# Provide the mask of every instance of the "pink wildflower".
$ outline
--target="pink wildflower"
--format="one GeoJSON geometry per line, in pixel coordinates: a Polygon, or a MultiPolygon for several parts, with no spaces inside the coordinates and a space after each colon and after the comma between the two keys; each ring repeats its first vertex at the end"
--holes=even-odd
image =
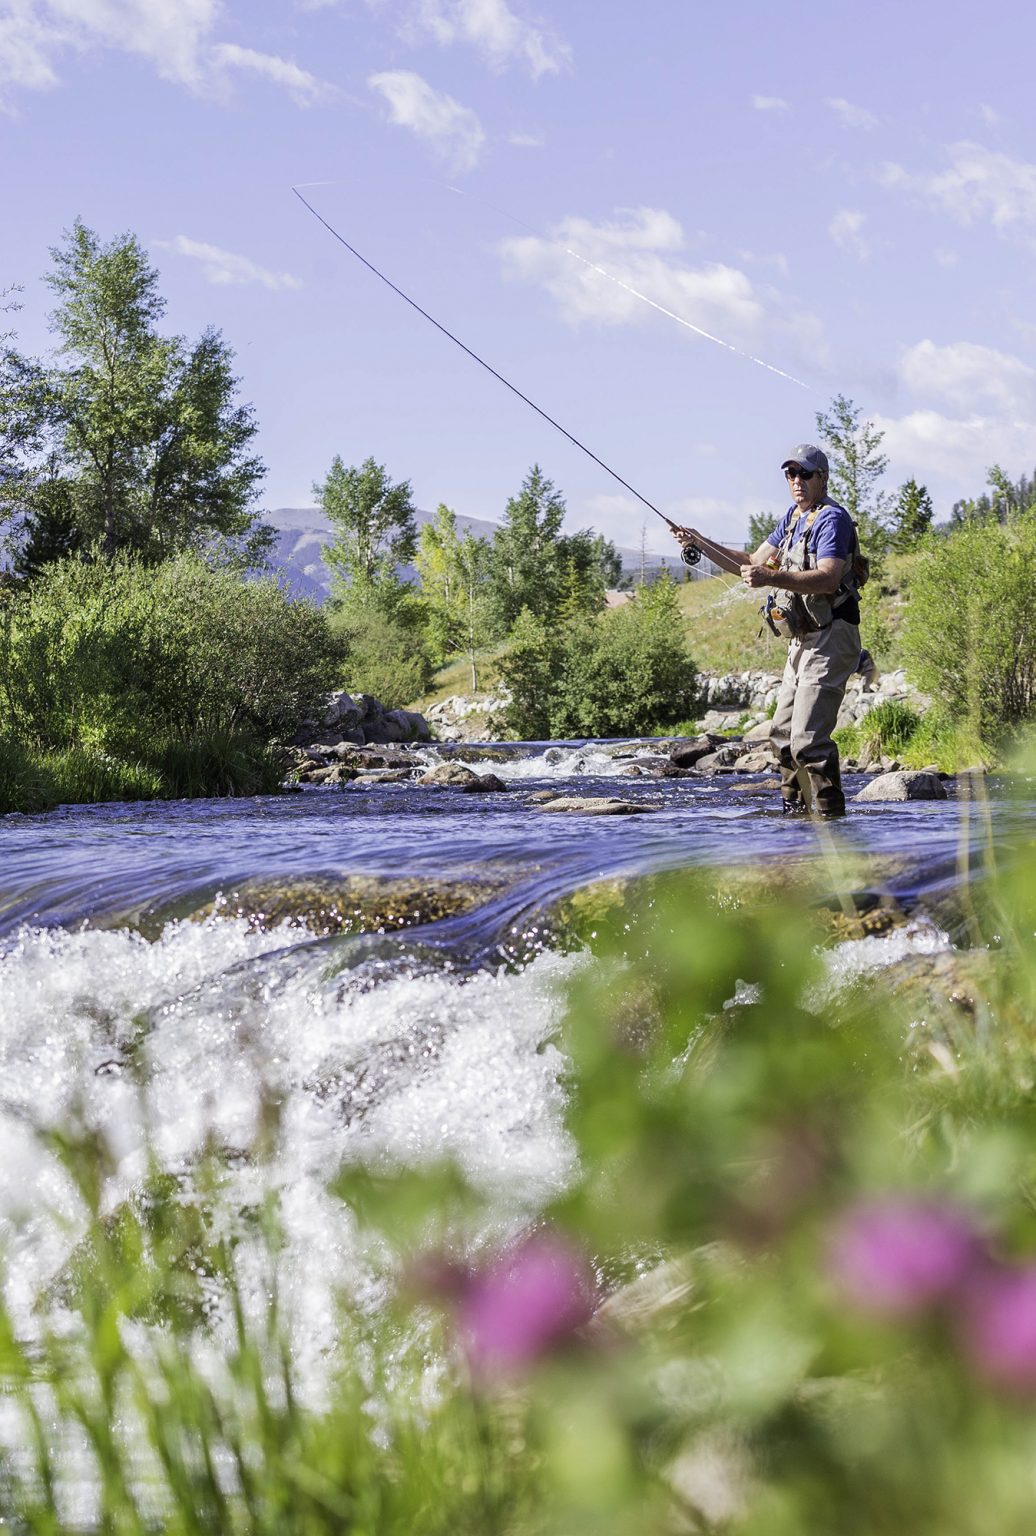
{"type": "Polygon", "coordinates": [[[478,1375],[520,1367],[538,1358],[589,1320],[594,1308],[594,1285],[586,1260],[569,1243],[554,1234],[536,1234],[470,1276],[458,1302],[458,1322],[471,1366],[478,1375]]]}
{"type": "Polygon", "coordinates": [[[969,1286],[964,1299],[961,1316],[961,1333],[965,1351],[977,1373],[992,1385],[1012,1391],[1029,1392],[1036,1390],[1036,1265],[1022,1268],[990,1268],[969,1286]]]}
{"type": "Polygon", "coordinates": [[[978,1259],[980,1248],[976,1229],[966,1214],[949,1203],[891,1198],[857,1205],[844,1216],[835,1231],[830,1248],[830,1268],[837,1285],[847,1300],[861,1311],[884,1317],[907,1317],[944,1300],[958,1286],[978,1259]]]}

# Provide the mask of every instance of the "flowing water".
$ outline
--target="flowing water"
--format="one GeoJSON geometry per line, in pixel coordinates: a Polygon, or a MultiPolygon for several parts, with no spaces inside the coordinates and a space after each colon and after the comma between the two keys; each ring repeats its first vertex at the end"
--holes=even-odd
{"type": "MultiPolygon", "coordinates": [[[[574,743],[470,753],[473,767],[504,779],[506,793],[474,794],[396,784],[327,789],[253,800],[101,805],[0,819],[0,1243],[7,1255],[7,1298],[21,1327],[32,1329],[34,1297],[61,1271],[82,1227],[81,1202],[66,1171],[40,1142],[39,1130],[78,1124],[105,1134],[114,1161],[104,1202],[111,1209],[140,1185],[150,1156],[185,1181],[203,1146],[215,1143],[227,1153],[228,1210],[245,1208],[274,1186],[286,1230],[281,1280],[298,1360],[316,1383],[335,1327],[334,1290],[342,1286],[362,1304],[378,1304],[377,1267],[358,1246],[349,1213],[325,1189],[343,1163],[400,1166],[451,1156],[490,1198],[492,1228],[478,1242],[513,1232],[566,1184],[575,1156],[564,1127],[563,1057],[557,1039],[565,979],[590,958],[552,947],[548,915],[560,899],[592,882],[691,865],[768,865],[844,851],[867,857],[907,908],[952,885],[981,833],[976,807],[953,800],[859,807],[833,828],[780,817],[772,785],[738,779],[625,777],[630,758],[652,753],[652,744],[574,743]],[[395,932],[313,934],[297,926],[235,916],[235,894],[246,881],[337,880],[354,875],[470,892],[462,908],[395,932]],[[628,799],[652,807],[650,814],[598,818],[544,813],[529,797],[544,790],[628,799]],[[278,1105],[280,1140],[276,1161],[261,1171],[248,1154],[269,1104],[278,1105]]],[[[841,946],[829,957],[833,980],[949,945],[938,925],[926,919],[884,937],[841,946]]],[[[417,756],[434,763],[441,749],[425,748],[417,756]]]]}

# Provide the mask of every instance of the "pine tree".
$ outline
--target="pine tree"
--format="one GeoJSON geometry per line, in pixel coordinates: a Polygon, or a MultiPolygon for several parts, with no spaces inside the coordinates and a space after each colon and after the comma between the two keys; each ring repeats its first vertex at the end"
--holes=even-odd
{"type": "Polygon", "coordinates": [[[891,544],[897,552],[909,551],[930,530],[934,515],[933,503],[925,485],[919,485],[912,476],[900,489],[891,514],[891,544]]]}
{"type": "Polygon", "coordinates": [[[856,523],[862,548],[874,559],[888,546],[887,524],[890,508],[890,497],[876,489],[888,466],[888,457],[880,451],[884,433],[863,417],[862,411],[851,399],[839,394],[833,399],[829,413],[817,412],[815,419],[818,432],[825,445],[830,465],[829,492],[833,500],[844,506],[856,523]]]}

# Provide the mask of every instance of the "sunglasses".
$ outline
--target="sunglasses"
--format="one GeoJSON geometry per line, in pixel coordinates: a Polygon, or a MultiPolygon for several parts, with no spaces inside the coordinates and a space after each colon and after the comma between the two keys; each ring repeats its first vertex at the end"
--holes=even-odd
{"type": "Polygon", "coordinates": [[[786,478],[790,480],[797,479],[802,482],[807,482],[812,479],[817,471],[797,467],[785,469],[786,478]]]}

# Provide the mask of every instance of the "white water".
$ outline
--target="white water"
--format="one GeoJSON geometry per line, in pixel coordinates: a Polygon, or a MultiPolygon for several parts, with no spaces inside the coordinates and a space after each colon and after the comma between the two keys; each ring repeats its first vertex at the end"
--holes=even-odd
{"type": "Polygon", "coordinates": [[[0,1240],[7,1252],[7,1297],[19,1328],[33,1331],[33,1300],[66,1260],[83,1228],[83,1207],[70,1179],[33,1128],[68,1125],[78,1114],[111,1148],[115,1167],[104,1197],[108,1210],[126,1198],[146,1173],[148,1141],[162,1169],[187,1175],[208,1140],[245,1154],[255,1141],[264,1102],[275,1101],[281,1111],[278,1150],[268,1169],[231,1157],[219,1220],[232,1229],[236,1213],[275,1191],[287,1240],[279,1278],[302,1378],[319,1391],[322,1361],[335,1334],[335,1292],[345,1290],[362,1304],[377,1301],[377,1267],[357,1248],[350,1214],[325,1188],[342,1165],[411,1166],[450,1157],[492,1201],[494,1235],[512,1230],[565,1185],[574,1154],[562,1122],[561,1055],[551,1042],[561,1012],[560,985],[580,960],[545,953],[518,975],[480,973],[464,983],[445,975],[400,976],[364,992],[323,980],[327,947],[314,945],[265,961],[280,942],[298,942],[297,929],[260,936],[236,919],[170,925],[153,945],[129,933],[21,931],[0,957],[0,1156],[0,1240]]]}

